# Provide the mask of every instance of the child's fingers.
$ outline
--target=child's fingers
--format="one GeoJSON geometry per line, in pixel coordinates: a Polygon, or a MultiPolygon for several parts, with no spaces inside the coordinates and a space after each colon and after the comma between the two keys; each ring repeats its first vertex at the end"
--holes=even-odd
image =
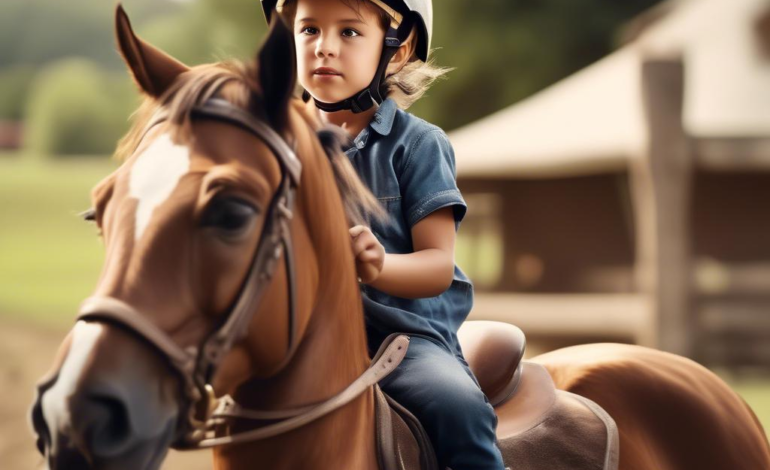
{"type": "Polygon", "coordinates": [[[363,232],[358,238],[354,239],[353,246],[353,251],[355,256],[357,257],[364,251],[376,245],[377,241],[370,233],[363,232]]]}
{"type": "Polygon", "coordinates": [[[350,228],[349,231],[351,237],[355,238],[359,236],[362,233],[368,230],[368,227],[367,227],[363,225],[357,225],[355,226],[350,228]]]}
{"type": "Polygon", "coordinates": [[[358,235],[353,237],[352,240],[355,255],[359,253],[364,249],[370,248],[379,244],[378,240],[370,230],[366,229],[366,230],[361,231],[358,235]]]}
{"type": "Polygon", "coordinates": [[[369,263],[381,259],[380,254],[375,250],[366,250],[360,254],[357,258],[360,261],[364,263],[369,263]]]}

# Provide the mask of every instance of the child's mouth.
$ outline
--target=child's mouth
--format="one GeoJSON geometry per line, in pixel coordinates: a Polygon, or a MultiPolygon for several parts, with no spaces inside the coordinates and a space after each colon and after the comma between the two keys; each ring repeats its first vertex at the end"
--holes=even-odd
{"type": "Polygon", "coordinates": [[[337,71],[334,69],[322,67],[320,68],[319,68],[314,71],[314,75],[331,76],[340,76],[341,74],[337,71]]]}

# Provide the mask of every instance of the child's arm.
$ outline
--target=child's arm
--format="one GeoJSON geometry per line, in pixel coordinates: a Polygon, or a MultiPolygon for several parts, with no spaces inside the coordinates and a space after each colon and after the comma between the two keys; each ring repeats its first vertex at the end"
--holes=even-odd
{"type": "Polygon", "coordinates": [[[357,226],[350,229],[357,266],[357,270],[362,281],[381,291],[394,296],[409,298],[420,298],[437,296],[449,287],[453,279],[454,267],[455,222],[452,207],[446,207],[435,211],[415,224],[411,230],[414,253],[404,254],[386,254],[382,246],[367,227],[357,226]]]}

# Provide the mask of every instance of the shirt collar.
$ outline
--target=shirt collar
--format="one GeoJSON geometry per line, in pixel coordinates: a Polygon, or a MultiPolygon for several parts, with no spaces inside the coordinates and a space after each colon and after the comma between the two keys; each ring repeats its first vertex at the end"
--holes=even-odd
{"type": "Polygon", "coordinates": [[[387,136],[391,132],[397,109],[397,105],[395,101],[388,97],[378,108],[368,126],[364,128],[354,140],[351,147],[345,151],[349,152],[356,148],[360,150],[366,147],[370,133],[370,129],[383,136],[387,136]]]}
{"type": "Polygon", "coordinates": [[[375,113],[369,126],[375,131],[381,135],[386,136],[391,132],[397,109],[397,104],[392,98],[386,98],[375,113]]]}

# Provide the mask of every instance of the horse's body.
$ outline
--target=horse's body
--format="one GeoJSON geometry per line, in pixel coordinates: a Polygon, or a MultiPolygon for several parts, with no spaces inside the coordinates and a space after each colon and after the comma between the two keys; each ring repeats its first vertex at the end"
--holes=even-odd
{"type": "MultiPolygon", "coordinates": [[[[99,318],[92,309],[65,340],[50,375],[41,382],[32,417],[40,447],[51,468],[156,469],[169,446],[196,443],[187,431],[189,403],[196,414],[206,402],[187,395],[179,375],[153,346],[167,344],[181,355],[203,343],[225,321],[222,317],[238,296],[263,233],[273,195],[280,190],[286,170],[261,138],[225,122],[191,118],[194,109],[214,96],[270,125],[292,145],[303,166],[290,225],[295,276],[286,271],[289,263],[278,262],[244,335],[218,364],[211,381],[218,394],[230,393],[244,409],[285,410],[326,401],[358,379],[369,367],[362,309],[347,226],[362,210],[375,211],[376,200],[362,191],[344,155],[316,137],[320,124],[314,113],[299,101],[289,100],[294,82],[290,37],[276,25],[257,58],[261,67],[247,69],[217,64],[189,69],[135,37],[121,8],[117,11],[117,34],[122,54],[149,101],[122,148],[126,163],[94,189],[95,218],[103,232],[108,256],[94,295],[105,314],[111,302],[124,310],[123,316],[99,318]],[[168,119],[148,130],[147,125],[158,108],[169,112],[168,119]],[[289,306],[291,286],[296,293],[296,305],[289,306]],[[149,338],[145,331],[154,331],[166,339],[149,338]],[[295,323],[287,321],[292,308],[296,310],[295,323]],[[142,317],[138,328],[126,319],[142,317]],[[286,333],[296,330],[296,344],[286,333]]],[[[622,469],[770,468],[770,453],[761,427],[746,405],[712,374],[688,360],[645,349],[612,345],[591,345],[546,354],[525,365],[534,372],[543,363],[559,387],[586,396],[608,410],[619,426],[622,469]]],[[[353,401],[305,425],[269,438],[214,449],[216,469],[377,469],[374,390],[370,387],[353,401]]],[[[551,446],[581,448],[581,425],[540,420],[539,408],[525,409],[521,403],[538,403],[546,414],[554,409],[541,399],[550,379],[536,383],[525,374],[517,390],[496,408],[500,418],[498,433],[511,468],[535,470],[548,456],[531,455],[532,466],[515,457],[517,450],[541,447],[527,439],[546,429],[574,431],[551,446]]],[[[586,425],[598,430],[583,401],[560,400],[561,411],[587,417],[586,425]]],[[[217,435],[224,436],[259,427],[248,420],[217,428],[217,435]]]]}

